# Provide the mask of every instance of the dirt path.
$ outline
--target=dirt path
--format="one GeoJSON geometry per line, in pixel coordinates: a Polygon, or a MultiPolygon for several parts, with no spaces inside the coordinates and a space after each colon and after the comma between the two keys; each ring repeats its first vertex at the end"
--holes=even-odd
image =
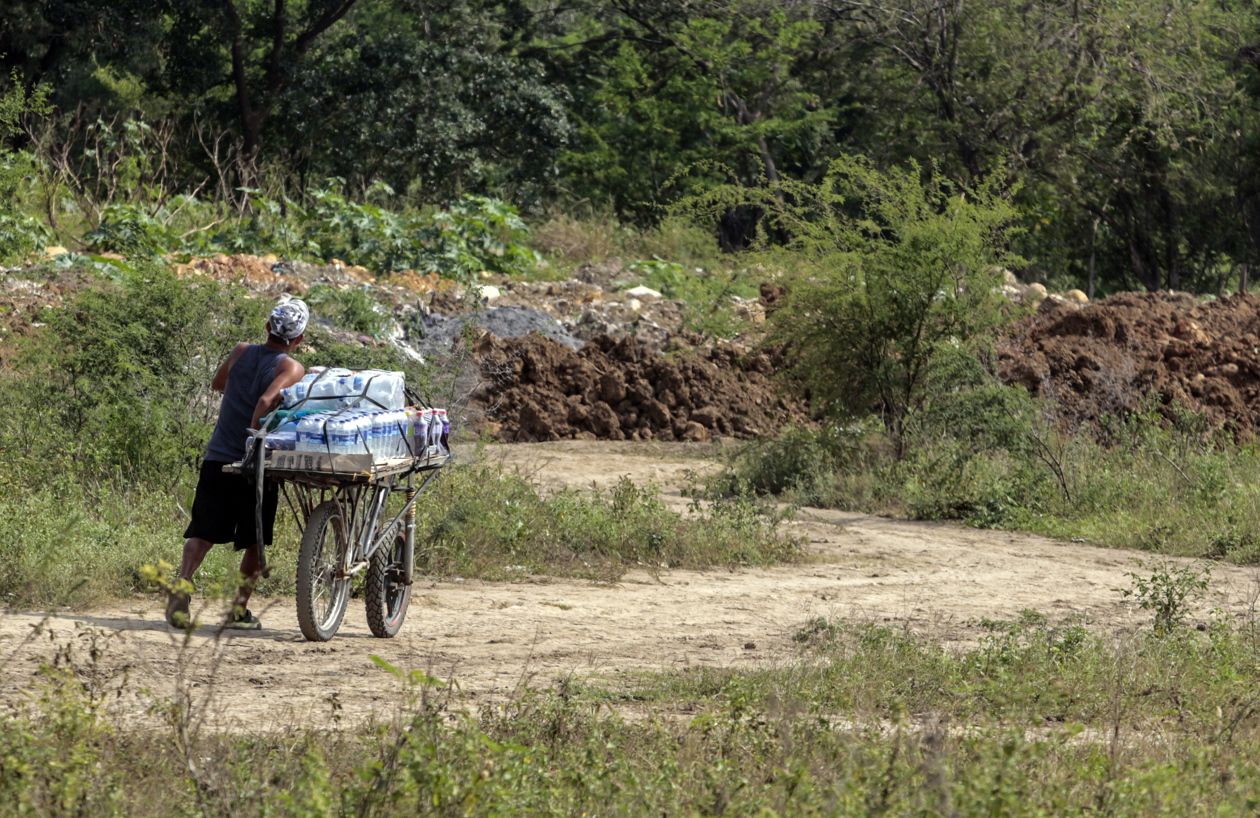
{"type": "MultiPolygon", "coordinates": [[[[373,640],[356,599],[337,638],[323,646],[302,641],[290,599],[260,605],[265,631],[221,636],[205,626],[187,641],[167,629],[155,600],[124,601],[106,610],[68,614],[9,613],[0,618],[0,702],[17,703],[34,670],[71,644],[82,673],[93,637],[106,648],[93,676],[104,687],[118,687],[124,672],[129,682],[108,706],[124,716],[140,716],[152,701],[182,690],[200,705],[211,704],[219,727],[260,727],[326,722],[336,700],[344,717],[388,713],[397,699],[397,684],[368,658],[372,653],[403,669],[418,669],[444,680],[454,679],[469,705],[501,701],[522,685],[546,687],[569,675],[600,674],[613,681],[625,671],[668,670],[694,666],[750,666],[791,657],[793,635],[813,617],[827,616],[896,623],[952,641],[975,637],[975,618],[1009,618],[1030,607],[1056,619],[1080,616],[1107,630],[1137,627],[1147,616],[1124,603],[1115,588],[1128,586],[1133,554],[1029,536],[806,509],[793,528],[809,541],[810,560],[802,564],[764,569],[630,573],[614,585],[545,580],[496,583],[448,580],[419,586],[403,632],[394,640],[373,640]]],[[[715,467],[688,444],[568,443],[495,447],[484,454],[531,473],[546,486],[606,486],[625,475],[662,486],[667,502],[683,507],[678,491],[685,471],[715,467]]],[[[1257,570],[1217,565],[1206,610],[1216,606],[1243,616],[1253,609],[1260,583],[1257,570]]]]}

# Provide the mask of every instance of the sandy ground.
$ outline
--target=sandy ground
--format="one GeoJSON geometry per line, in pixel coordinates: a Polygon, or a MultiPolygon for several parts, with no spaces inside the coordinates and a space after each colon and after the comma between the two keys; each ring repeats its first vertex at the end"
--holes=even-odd
{"type": "MultiPolygon", "coordinates": [[[[450,580],[418,584],[406,624],[397,639],[372,639],[360,604],[355,600],[337,637],[327,644],[306,643],[298,630],[292,599],[259,601],[264,631],[222,633],[206,625],[188,638],[165,627],[157,601],[127,600],[99,611],[63,613],[9,612],[0,617],[0,702],[19,707],[36,669],[71,652],[78,674],[102,690],[117,690],[106,706],[124,719],[141,718],[154,702],[182,694],[220,727],[260,729],[297,724],[326,724],[334,708],[345,718],[388,717],[399,698],[399,685],[370,656],[455,684],[461,701],[472,708],[506,700],[524,687],[548,687],[565,678],[596,675],[616,690],[621,673],[694,667],[749,667],[790,659],[795,653],[792,636],[815,616],[895,623],[951,642],[973,639],[978,618],[1010,618],[1031,607],[1056,620],[1078,618],[1104,630],[1131,630],[1149,619],[1145,613],[1124,602],[1115,588],[1129,587],[1136,554],[1022,535],[805,508],[792,528],[809,542],[810,559],[801,564],[764,569],[634,572],[613,585],[543,579],[496,583],[450,580]]],[[[686,470],[714,468],[701,448],[684,444],[567,442],[494,447],[482,454],[533,475],[545,486],[607,486],[624,476],[661,486],[667,502],[685,508],[679,492],[686,470]]],[[[1257,570],[1216,564],[1210,594],[1199,616],[1216,606],[1241,617],[1254,613],[1260,580],[1257,570]]],[[[202,619],[215,622],[217,611],[205,609],[202,619]]]]}

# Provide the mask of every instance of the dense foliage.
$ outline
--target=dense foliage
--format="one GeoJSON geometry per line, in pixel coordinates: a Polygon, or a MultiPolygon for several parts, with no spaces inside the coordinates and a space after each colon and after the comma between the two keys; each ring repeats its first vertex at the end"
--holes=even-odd
{"type": "Polygon", "coordinates": [[[755,259],[788,274],[787,293],[772,315],[770,341],[789,350],[786,368],[811,390],[816,405],[840,423],[880,413],[900,457],[905,452],[918,417],[935,406],[958,400],[957,390],[984,380],[979,356],[990,348],[995,332],[1014,317],[1008,301],[1000,295],[1004,266],[1019,261],[1006,250],[1015,209],[988,184],[960,192],[934,174],[923,184],[917,166],[880,173],[865,162],[844,157],[833,162],[817,185],[785,181],[771,189],[724,186],[690,203],[713,214],[754,203],[764,214],[765,231],[757,230],[755,259]],[[780,248],[766,249],[766,233],[786,235],[780,248]]]}
{"type": "MultiPolygon", "coordinates": [[[[19,133],[0,135],[27,170],[23,210],[68,243],[101,223],[105,206],[125,200],[153,215],[183,193],[216,203],[194,229],[260,210],[257,195],[307,209],[331,176],[345,180],[336,193],[366,206],[376,184],[399,192],[375,203],[395,213],[455,203],[465,192],[504,198],[529,212],[584,203],[641,223],[655,223],[665,205],[728,183],[771,188],[782,181],[813,182],[841,155],[864,155],[880,170],[916,162],[964,189],[987,183],[1012,196],[1023,230],[1013,241],[1031,279],[1083,287],[1093,269],[1099,290],[1171,288],[1213,293],[1243,278],[1260,258],[1260,191],[1256,178],[1257,20],[1253,9],[1235,4],[1124,2],[894,0],[886,4],[753,0],[605,0],[580,6],[488,0],[374,0],[86,2],[17,0],[0,20],[0,72],[14,71],[6,100],[20,87],[46,93],[55,107],[49,118],[23,117],[19,133]]],[[[759,208],[724,211],[711,225],[727,249],[742,247],[761,216],[759,208]]]]}

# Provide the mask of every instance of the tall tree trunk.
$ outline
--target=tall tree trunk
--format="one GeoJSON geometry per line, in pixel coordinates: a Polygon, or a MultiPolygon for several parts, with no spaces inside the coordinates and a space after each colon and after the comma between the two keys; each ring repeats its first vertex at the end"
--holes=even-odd
{"type": "Polygon", "coordinates": [[[1176,213],[1176,206],[1168,192],[1165,188],[1161,193],[1161,202],[1165,216],[1165,251],[1167,272],[1168,290],[1176,291],[1181,289],[1178,244],[1177,240],[1178,224],[1176,213]]]}
{"type": "Polygon", "coordinates": [[[286,10],[286,0],[272,0],[269,49],[260,61],[263,69],[262,82],[256,85],[257,93],[251,92],[247,63],[250,47],[245,40],[245,28],[234,0],[221,0],[230,43],[232,71],[242,138],[242,172],[250,178],[243,180],[248,187],[256,180],[257,164],[262,144],[263,130],[288,80],[287,65],[301,58],[320,35],[344,17],[357,0],[341,0],[290,41],[288,35],[289,21],[286,10]]]}
{"type": "Polygon", "coordinates": [[[1087,296],[1090,301],[1093,301],[1095,292],[1095,245],[1097,232],[1099,223],[1099,219],[1095,218],[1093,222],[1093,227],[1091,237],[1090,252],[1088,266],[1088,286],[1087,296]]]}

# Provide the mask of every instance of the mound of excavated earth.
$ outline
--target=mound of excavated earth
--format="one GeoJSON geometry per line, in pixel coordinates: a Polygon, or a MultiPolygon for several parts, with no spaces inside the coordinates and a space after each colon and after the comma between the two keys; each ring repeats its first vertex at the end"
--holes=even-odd
{"type": "Polygon", "coordinates": [[[1172,403],[1180,403],[1247,439],[1260,428],[1260,297],[1242,294],[1201,304],[1185,293],[1123,293],[1079,309],[1047,301],[999,350],[999,374],[1005,382],[1022,384],[1033,394],[1052,400],[1063,419],[1071,425],[1093,423],[1105,414],[1118,415],[1138,407],[1144,397],[1155,396],[1166,413],[1172,403]]]}
{"type": "Polygon", "coordinates": [[[771,378],[773,366],[770,356],[725,345],[709,350],[691,349],[663,355],[629,337],[618,340],[599,334],[578,351],[536,334],[514,339],[499,339],[487,333],[475,346],[485,383],[474,400],[485,413],[486,427],[499,441],[524,442],[577,439],[705,441],[718,434],[746,438],[772,433],[786,424],[809,422],[806,402],[783,392],[771,378]]]}

